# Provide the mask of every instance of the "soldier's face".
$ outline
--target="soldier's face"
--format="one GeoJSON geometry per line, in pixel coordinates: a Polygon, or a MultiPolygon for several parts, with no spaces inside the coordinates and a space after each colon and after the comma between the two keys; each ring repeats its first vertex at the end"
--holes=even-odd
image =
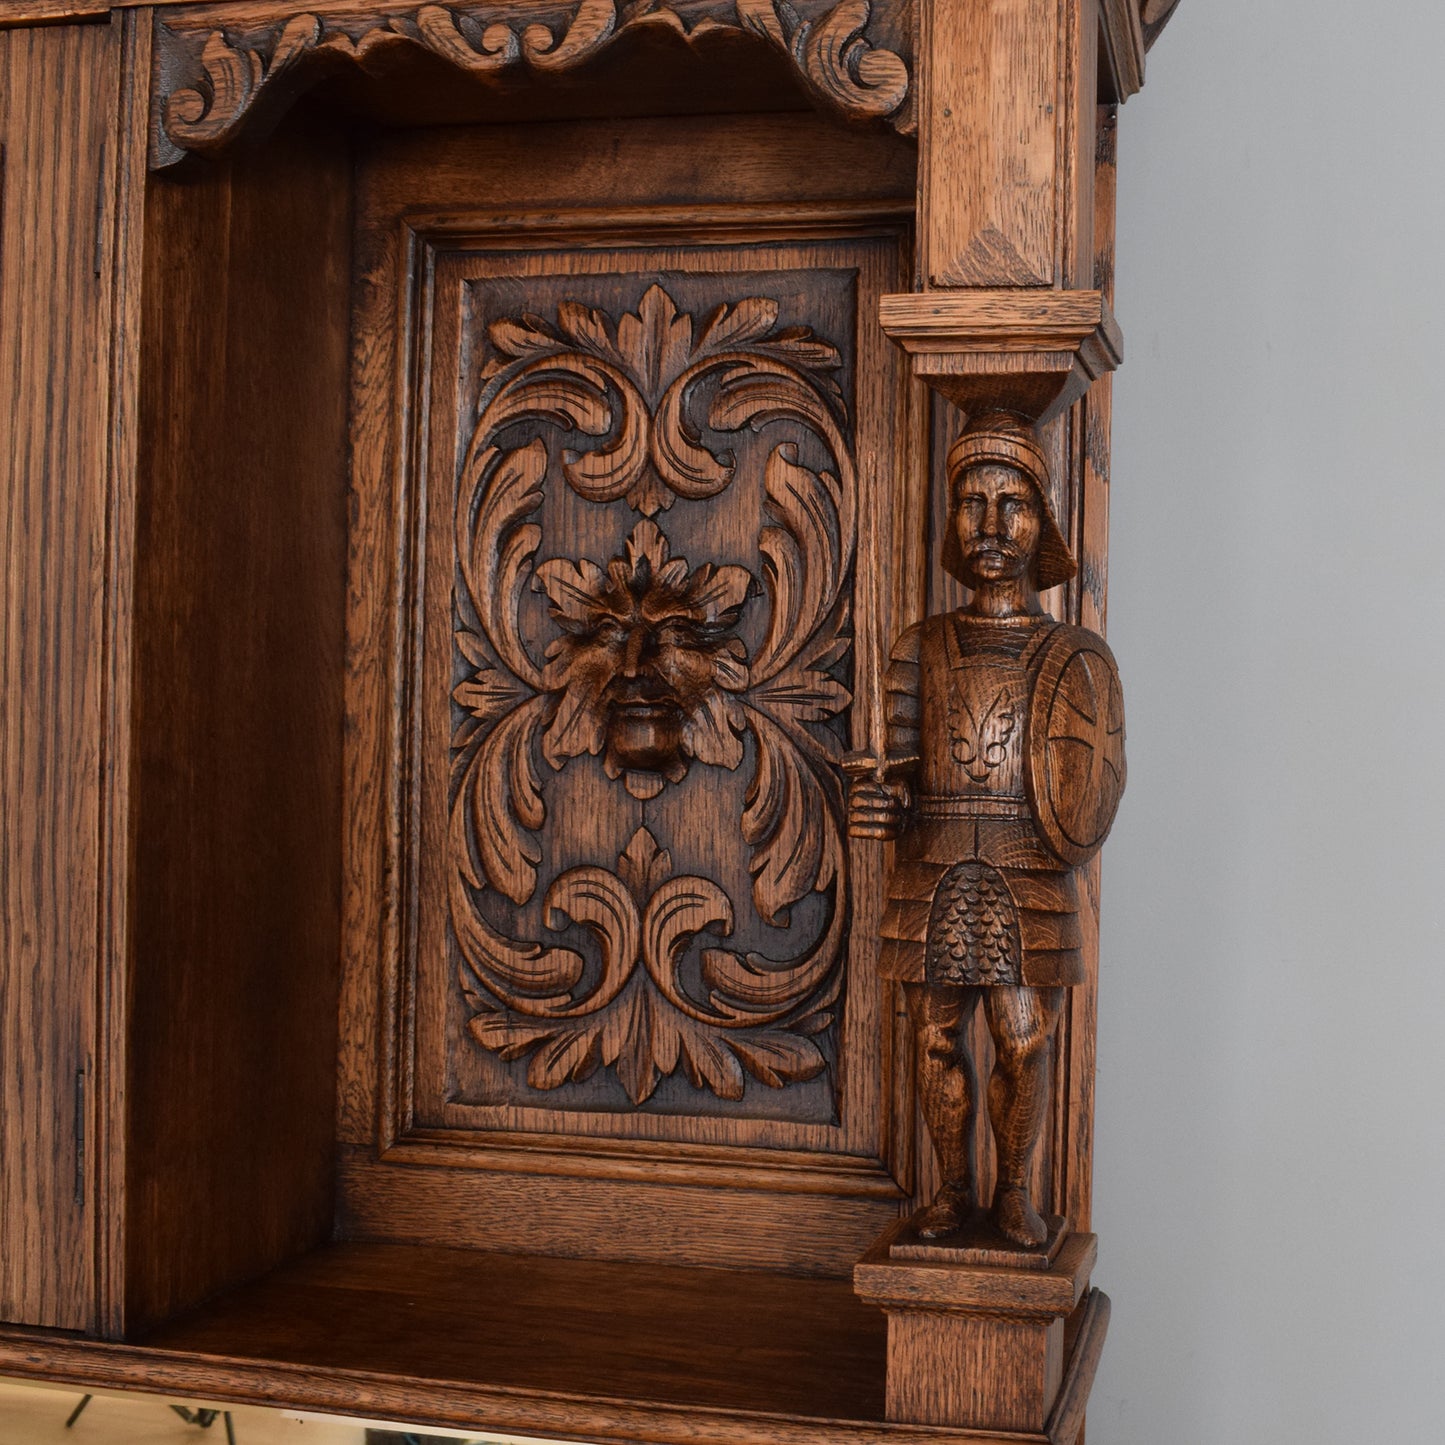
{"type": "Polygon", "coordinates": [[[1041,503],[1031,482],[1014,467],[989,462],[966,469],[955,482],[954,520],[965,569],[971,579],[989,583],[1030,576],[1042,536],[1043,524],[1041,503]]]}

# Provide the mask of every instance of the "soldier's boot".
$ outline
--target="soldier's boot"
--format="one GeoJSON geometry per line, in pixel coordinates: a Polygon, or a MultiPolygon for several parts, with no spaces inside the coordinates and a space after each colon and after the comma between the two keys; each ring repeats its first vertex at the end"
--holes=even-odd
{"type": "Polygon", "coordinates": [[[995,1228],[1012,1242],[1025,1247],[1034,1247],[1044,1244],[1048,1234],[1047,1226],[1033,1205],[1028,1188],[1021,1184],[1000,1184],[996,1190],[990,1217],[995,1228]]]}
{"type": "Polygon", "coordinates": [[[966,1181],[951,1181],[943,1184],[932,1202],[915,1217],[915,1231],[922,1239],[936,1239],[952,1234],[962,1227],[974,1208],[973,1191],[966,1181]]]}

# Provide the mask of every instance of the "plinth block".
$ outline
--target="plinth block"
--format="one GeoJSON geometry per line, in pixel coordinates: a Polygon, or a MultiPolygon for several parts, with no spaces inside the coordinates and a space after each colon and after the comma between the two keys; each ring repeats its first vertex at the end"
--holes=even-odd
{"type": "Polygon", "coordinates": [[[1064,1379],[1066,1321],[1085,1294],[1098,1251],[1093,1234],[1068,1235],[1048,1268],[1034,1269],[897,1259],[889,1253],[901,1224],[884,1233],[854,1269],[854,1285],[859,1297],[884,1309],[888,1319],[887,1418],[893,1422],[1043,1433],[1053,1412],[1064,1379]]]}

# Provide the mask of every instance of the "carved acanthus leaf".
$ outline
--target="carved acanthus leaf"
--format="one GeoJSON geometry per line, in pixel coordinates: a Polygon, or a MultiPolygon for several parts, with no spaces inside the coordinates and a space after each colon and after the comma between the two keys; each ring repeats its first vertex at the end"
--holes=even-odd
{"type": "MultiPolygon", "coordinates": [[[[475,1011],[468,1026],[473,1039],[505,1060],[529,1056],[528,1083],[542,1091],[585,1080],[601,1066],[612,1066],[628,1097],[638,1105],[651,1096],[662,1079],[682,1069],[693,1085],[730,1100],[743,1098],[746,1073],[775,1089],[818,1075],[827,1063],[814,1039],[819,1009],[831,1004],[832,993],[792,1028],[778,1023],[815,989],[798,971],[780,970],[770,1007],[759,1008],[719,996],[714,949],[704,970],[713,980],[713,996],[705,1002],[690,995],[683,981],[683,964],[699,933],[727,937],[734,925],[731,902],[714,882],[694,875],[670,876],[670,859],[646,829],[639,829],[619,859],[616,873],[590,866],[567,870],[549,888],[544,910],[549,929],[580,923],[597,942],[602,966],[594,982],[584,987],[580,957],[565,950],[537,951],[506,967],[481,967],[468,955],[461,974],[462,990],[475,1011]],[[542,984],[565,979],[568,992],[535,997],[542,984]],[[526,996],[508,987],[520,976],[532,987],[526,996]]],[[[743,979],[751,965],[738,957],[734,971],[743,979]]]]}
{"type": "Polygon", "coordinates": [[[481,373],[477,423],[460,474],[456,532],[462,592],[455,643],[467,671],[455,686],[453,846],[458,862],[450,903],[473,1039],[505,1059],[526,1058],[529,1085],[549,1090],[609,1067],[635,1103],[676,1072],[725,1099],[741,1099],[749,1076],[773,1088],[814,1077],[828,1066],[817,1039],[833,1025],[848,921],[837,732],[825,725],[847,707],[848,581],[856,540],[856,482],[837,349],[802,326],[781,326],[777,301],[749,296],[695,318],[658,284],[619,317],[564,300],[552,319],[528,314],[491,321],[491,358],[481,373]],[[507,940],[487,923],[481,895],[490,888],[519,904],[534,897],[545,813],[538,759],[558,770],[587,753],[644,802],[685,777],[691,762],[735,770],[751,732],[756,762],[738,827],[750,854],[753,906],[762,922],[783,929],[803,899],[821,900],[807,945],[791,959],[722,947],[736,927],[734,900],[711,878],[672,874],[672,858],[642,828],[610,869],[591,865],[567,869],[546,888],[541,919],[548,931],[591,937],[592,963],[574,948],[507,940]],[[735,627],[759,586],[746,568],[678,557],[652,515],[681,498],[704,501],[733,483],[739,455],[721,441],[748,429],[774,438],[764,450],[760,540],[767,611],[758,658],[750,660],[735,627]],[[544,557],[536,515],[550,468],[587,502],[626,502],[644,514],[614,558],[544,557]],[[556,632],[539,667],[523,642],[520,605],[528,587],[545,595],[556,632]],[[518,426],[543,433],[518,445],[518,426]]]}
{"type": "Polygon", "coordinates": [[[158,28],[158,73],[167,79],[151,161],[156,168],[174,164],[188,152],[212,153],[226,145],[262,108],[277,108],[338,67],[373,65],[375,56],[404,47],[431,54],[470,75],[490,78],[524,67],[545,74],[571,69],[594,57],[627,30],[662,26],[690,41],[721,30],[756,36],[788,57],[812,96],[849,119],[889,119],[900,131],[912,129],[909,56],[887,47],[912,34],[911,17],[889,17],[885,44],[870,0],[630,0],[553,0],[520,13],[508,0],[464,0],[448,5],[379,6],[367,12],[338,5],[291,17],[218,28],[190,28],[181,13],[158,28]]]}

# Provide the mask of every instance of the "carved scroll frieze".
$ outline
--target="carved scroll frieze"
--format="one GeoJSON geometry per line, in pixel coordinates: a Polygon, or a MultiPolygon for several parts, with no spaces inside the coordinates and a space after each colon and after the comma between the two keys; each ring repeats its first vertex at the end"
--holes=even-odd
{"type": "Polygon", "coordinates": [[[164,168],[191,152],[206,154],[222,148],[264,108],[279,107],[328,73],[349,66],[367,69],[399,49],[429,53],[471,75],[488,78],[529,70],[542,73],[570,70],[596,57],[624,33],[660,26],[691,42],[722,30],[753,37],[784,55],[816,102],[852,120],[887,120],[901,130],[911,130],[911,6],[883,7],[874,0],[574,0],[521,7],[504,0],[464,3],[324,8],[231,25],[209,10],[192,17],[178,9],[158,26],[156,47],[157,109],[151,164],[164,168]]]}
{"type": "Polygon", "coordinates": [[[635,1106],[675,1072],[721,1099],[741,1100],[749,1078],[774,1089],[818,1077],[830,1062],[817,1040],[836,1023],[848,917],[837,720],[850,703],[849,579],[856,539],[856,477],[837,348],[805,327],[780,325],[778,301],[754,295],[690,315],[656,284],[619,315],[563,299],[550,319],[527,313],[493,320],[457,493],[448,906],[471,1041],[504,1060],[527,1059],[527,1085],[545,1092],[610,1070],[635,1106]],[[666,843],[644,822],[621,851],[560,870],[543,857],[550,782],[596,758],[613,817],[662,801],[666,791],[688,785],[693,830],[713,830],[712,855],[744,858],[747,887],[675,869],[666,843]],[[746,550],[749,563],[681,553],[662,523],[739,485],[751,489],[762,525],[710,544],[746,550]],[[563,487],[587,516],[627,528],[603,553],[580,555],[543,527],[546,489],[563,487]],[[786,928],[799,905],[807,921],[785,957],[725,942],[786,928]],[[747,771],[747,789],[731,795],[695,775],[747,771]],[[540,927],[531,938],[518,921],[541,889],[540,927]],[[742,479],[743,451],[759,465],[742,479]]]}

